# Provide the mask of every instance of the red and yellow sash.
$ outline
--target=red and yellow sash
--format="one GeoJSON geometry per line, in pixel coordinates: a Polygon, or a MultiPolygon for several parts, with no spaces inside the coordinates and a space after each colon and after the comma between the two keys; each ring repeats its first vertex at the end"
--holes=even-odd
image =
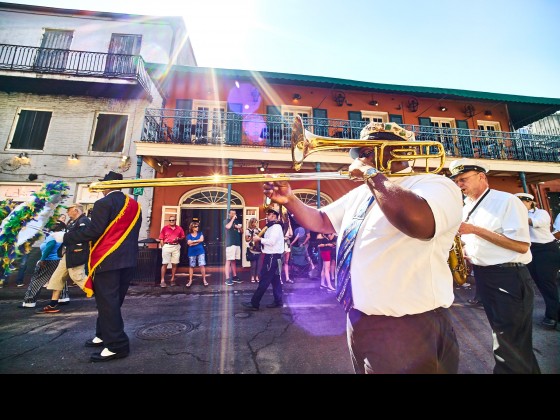
{"type": "Polygon", "coordinates": [[[92,297],[94,293],[93,290],[93,279],[95,270],[111,253],[121,245],[135,225],[141,213],[139,204],[126,195],[126,199],[123,207],[115,219],[109,225],[101,236],[91,248],[88,263],[88,276],[83,289],[87,297],[92,297]]]}

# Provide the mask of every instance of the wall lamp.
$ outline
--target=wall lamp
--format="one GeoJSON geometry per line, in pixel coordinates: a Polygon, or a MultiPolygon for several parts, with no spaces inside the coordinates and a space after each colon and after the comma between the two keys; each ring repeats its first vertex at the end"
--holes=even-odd
{"type": "Polygon", "coordinates": [[[440,111],[445,112],[447,111],[447,107],[443,106],[440,106],[439,109],[440,111]]]}
{"type": "Polygon", "coordinates": [[[297,100],[301,99],[301,95],[299,93],[295,93],[294,95],[293,93],[293,100],[297,100]]]}
{"type": "Polygon", "coordinates": [[[22,164],[28,164],[30,161],[30,159],[27,153],[25,152],[21,153],[16,157],[21,161],[22,164]]]}
{"type": "Polygon", "coordinates": [[[352,104],[348,102],[344,93],[340,91],[335,95],[333,93],[333,100],[335,101],[336,105],[340,107],[344,105],[342,104],[346,104],[348,106],[352,106],[352,104]]]}
{"type": "Polygon", "coordinates": [[[378,106],[379,104],[377,100],[370,100],[368,104],[372,106],[378,106]]]}
{"type": "Polygon", "coordinates": [[[419,103],[417,99],[413,98],[409,100],[407,106],[410,112],[416,112],[418,109],[419,103]]]}
{"type": "Polygon", "coordinates": [[[264,172],[268,169],[269,163],[263,161],[262,163],[261,161],[261,165],[259,169],[260,172],[264,172]]]}
{"type": "Polygon", "coordinates": [[[492,111],[490,110],[486,110],[484,114],[486,116],[492,116],[492,111]]]}
{"type": "Polygon", "coordinates": [[[467,104],[464,109],[464,112],[467,117],[473,117],[475,113],[475,109],[473,105],[471,104],[467,104]]]}
{"type": "Polygon", "coordinates": [[[252,99],[254,103],[258,103],[260,100],[260,94],[257,88],[253,88],[251,91],[251,93],[252,99]]]}
{"type": "Polygon", "coordinates": [[[78,161],[79,159],[77,154],[71,154],[68,158],[69,161],[78,161]]]}
{"type": "Polygon", "coordinates": [[[161,168],[162,167],[168,167],[172,166],[172,164],[169,160],[165,159],[161,160],[162,161],[156,160],[156,162],[157,166],[161,168]]]}
{"type": "Polygon", "coordinates": [[[341,92],[339,92],[333,98],[337,106],[341,107],[344,103],[346,99],[345,94],[341,92]]]}

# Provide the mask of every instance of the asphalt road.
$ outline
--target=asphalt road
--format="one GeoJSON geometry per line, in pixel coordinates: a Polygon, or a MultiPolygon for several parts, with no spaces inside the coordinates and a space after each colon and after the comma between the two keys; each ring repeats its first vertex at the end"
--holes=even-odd
{"type": "MultiPolygon", "coordinates": [[[[203,287],[200,280],[190,288],[184,288],[186,277],[179,277],[179,286],[162,289],[154,285],[139,284],[131,286],[123,307],[126,330],[131,340],[131,354],[128,358],[101,363],[91,363],[88,358],[94,349],[84,347],[84,342],[93,336],[96,316],[95,300],[84,297],[77,287],[70,288],[72,300],[59,314],[36,314],[33,310],[17,308],[26,290],[12,285],[0,290],[0,373],[11,374],[95,374],[99,373],[128,374],[342,374],[353,373],[346,343],[344,314],[334,295],[320,290],[318,279],[297,279],[295,285],[285,284],[285,304],[283,308],[269,309],[264,306],[272,301],[271,291],[264,296],[260,312],[247,312],[240,303],[249,299],[256,285],[247,281],[232,287],[225,286],[218,272],[209,277],[210,287],[203,287]]],[[[461,352],[459,372],[463,374],[491,374],[493,366],[491,331],[482,307],[471,306],[465,303],[474,293],[469,287],[455,288],[456,299],[452,309],[461,352]]],[[[536,290],[534,318],[534,346],[543,374],[560,373],[559,343],[560,332],[545,329],[538,324],[544,312],[544,302],[536,290]]],[[[48,294],[45,289],[38,306],[46,304],[48,294]]]]}

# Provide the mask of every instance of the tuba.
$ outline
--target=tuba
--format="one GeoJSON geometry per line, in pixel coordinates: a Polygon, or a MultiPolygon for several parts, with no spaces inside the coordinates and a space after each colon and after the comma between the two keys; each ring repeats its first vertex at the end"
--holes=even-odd
{"type": "Polygon", "coordinates": [[[460,236],[456,234],[453,245],[449,252],[448,264],[450,268],[452,273],[453,279],[457,285],[461,286],[466,282],[468,275],[468,271],[465,259],[463,253],[462,244],[460,236]]]}

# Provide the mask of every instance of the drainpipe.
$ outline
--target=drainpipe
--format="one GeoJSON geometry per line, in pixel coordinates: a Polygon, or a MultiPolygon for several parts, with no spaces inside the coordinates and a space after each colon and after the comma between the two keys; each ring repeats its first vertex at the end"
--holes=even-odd
{"type": "MultiPolygon", "coordinates": [[[[320,181],[318,178],[317,183],[317,190],[316,194],[317,200],[317,209],[320,209],[321,205],[320,192],[320,181]]],[[[317,162],[316,165],[316,172],[320,172],[320,168],[321,168],[320,162],[317,162]]]]}
{"type": "MultiPolygon", "coordinates": [[[[141,156],[137,156],[137,162],[136,175],[136,179],[140,179],[141,177],[141,170],[143,159],[143,157],[141,156]]],[[[136,193],[134,196],[134,200],[137,201],[138,201],[138,196],[136,193]]],[[[134,188],[133,191],[134,193],[134,188]]]]}
{"type": "Polygon", "coordinates": [[[524,193],[528,193],[528,188],[526,182],[526,177],[525,172],[520,172],[519,175],[522,185],[524,193]]]}
{"type": "MultiPolygon", "coordinates": [[[[227,210],[225,219],[227,219],[230,210],[231,204],[231,183],[228,183],[227,200],[227,210]]],[[[231,177],[232,174],[233,166],[233,159],[229,159],[228,162],[228,173],[231,177]]]]}

